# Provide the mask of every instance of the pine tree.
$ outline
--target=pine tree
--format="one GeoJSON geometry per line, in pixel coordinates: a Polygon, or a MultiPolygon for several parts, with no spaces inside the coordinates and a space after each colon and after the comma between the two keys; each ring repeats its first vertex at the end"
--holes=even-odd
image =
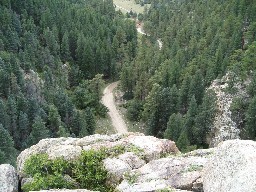
{"type": "Polygon", "coordinates": [[[65,32],[62,39],[61,48],[61,58],[63,62],[69,61],[71,60],[71,56],[69,44],[69,39],[68,34],[69,33],[65,32]]]}
{"type": "Polygon", "coordinates": [[[189,98],[190,98],[194,95],[198,105],[201,104],[203,97],[204,91],[203,78],[200,70],[199,69],[193,77],[190,84],[189,93],[189,98]]]}
{"type": "Polygon", "coordinates": [[[20,149],[24,149],[23,147],[25,143],[24,143],[26,139],[29,135],[29,122],[27,114],[22,112],[23,111],[20,111],[18,119],[20,120],[18,120],[18,124],[19,138],[17,142],[16,140],[17,144],[17,147],[15,148],[20,149]]]}
{"type": "Polygon", "coordinates": [[[189,76],[185,76],[184,80],[182,82],[181,88],[179,92],[180,93],[179,96],[178,106],[179,106],[181,114],[184,114],[187,110],[188,105],[189,101],[189,95],[188,97],[190,83],[191,79],[189,76]]]}
{"type": "Polygon", "coordinates": [[[90,135],[93,134],[94,134],[96,126],[95,118],[93,114],[93,112],[91,108],[86,108],[85,111],[85,115],[84,117],[86,122],[86,126],[87,130],[90,135]]]}
{"type": "Polygon", "coordinates": [[[196,116],[195,121],[195,133],[197,140],[197,145],[207,148],[208,146],[206,139],[207,138],[207,134],[211,131],[213,124],[214,118],[217,110],[216,107],[216,96],[214,92],[212,91],[207,91],[204,97],[201,105],[199,106],[198,113],[196,116]]]}
{"type": "Polygon", "coordinates": [[[57,136],[60,137],[69,137],[70,135],[67,130],[63,125],[60,125],[59,127],[59,131],[57,132],[57,136]]]}
{"type": "Polygon", "coordinates": [[[176,114],[175,113],[170,116],[167,126],[167,130],[166,128],[164,135],[164,138],[173,140],[173,141],[177,142],[181,134],[181,133],[184,129],[184,121],[182,115],[180,113],[176,114]]]}
{"type": "Polygon", "coordinates": [[[198,110],[197,104],[196,101],[195,96],[192,96],[191,100],[190,101],[188,110],[186,115],[185,124],[185,129],[187,133],[187,135],[191,144],[196,144],[196,137],[195,122],[195,118],[197,114],[198,110]]]}
{"type": "Polygon", "coordinates": [[[61,118],[56,107],[54,105],[50,105],[49,107],[48,118],[48,126],[49,130],[51,130],[53,136],[55,137],[57,133],[59,130],[59,128],[61,124],[61,118]]]}
{"type": "Polygon", "coordinates": [[[180,151],[185,152],[187,152],[188,147],[190,144],[187,133],[184,129],[180,135],[180,136],[177,142],[176,141],[177,147],[178,147],[180,151]]]}
{"type": "Polygon", "coordinates": [[[37,116],[34,120],[33,124],[32,125],[32,130],[28,138],[27,139],[27,144],[30,146],[35,144],[41,140],[42,139],[46,138],[50,136],[49,131],[46,127],[44,122],[41,117],[37,116]]]}
{"type": "Polygon", "coordinates": [[[144,110],[142,114],[143,120],[145,120],[147,122],[148,128],[147,133],[151,135],[157,135],[159,130],[157,124],[158,126],[158,119],[159,121],[158,114],[159,96],[161,89],[160,85],[158,84],[154,84],[152,89],[148,96],[147,97],[144,106],[143,105],[144,110]]]}
{"type": "Polygon", "coordinates": [[[4,128],[2,124],[0,124],[0,164],[5,163],[10,163],[14,165],[15,163],[15,161],[16,151],[14,147],[14,143],[11,136],[8,131],[4,128]]]}
{"type": "Polygon", "coordinates": [[[256,122],[256,97],[254,96],[251,101],[249,105],[248,110],[246,112],[246,119],[245,117],[246,123],[245,127],[246,131],[246,137],[249,139],[256,140],[256,126],[255,128],[256,122]]]}

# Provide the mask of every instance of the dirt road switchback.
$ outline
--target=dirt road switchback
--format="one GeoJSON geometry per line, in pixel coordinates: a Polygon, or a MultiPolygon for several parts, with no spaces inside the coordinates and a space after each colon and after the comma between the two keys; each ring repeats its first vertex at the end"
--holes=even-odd
{"type": "Polygon", "coordinates": [[[119,82],[115,82],[113,83],[112,83],[105,88],[103,93],[102,102],[108,109],[109,111],[108,113],[111,119],[113,125],[116,130],[117,133],[124,133],[128,132],[127,129],[127,127],[124,121],[124,120],[119,112],[116,107],[113,92],[114,88],[117,87],[118,83],[119,82]]]}

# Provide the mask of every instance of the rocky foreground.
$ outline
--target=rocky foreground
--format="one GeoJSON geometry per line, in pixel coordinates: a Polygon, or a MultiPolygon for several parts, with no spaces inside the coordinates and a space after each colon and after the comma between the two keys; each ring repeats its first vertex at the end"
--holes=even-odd
{"type": "MultiPolygon", "coordinates": [[[[138,133],[130,133],[126,134],[118,134],[109,136],[105,135],[94,135],[82,138],[57,138],[41,140],[38,144],[31,147],[23,151],[19,156],[17,160],[17,174],[13,167],[9,165],[0,165],[0,192],[18,192],[18,177],[22,184],[30,180],[24,173],[24,163],[31,155],[45,153],[52,159],[63,156],[66,160],[71,161],[79,157],[82,151],[91,149],[98,150],[102,147],[108,148],[112,148],[116,146],[123,146],[132,145],[141,150],[138,152],[129,151],[114,157],[104,159],[103,162],[105,168],[111,176],[108,180],[109,184],[115,186],[116,191],[125,192],[175,191],[216,192],[237,192],[241,191],[252,192],[256,192],[256,142],[252,141],[238,140],[230,140],[219,144],[218,147],[204,150],[196,150],[185,154],[181,154],[173,141],[148,136],[138,133]]],[[[85,189],[77,190],[49,190],[52,192],[89,192],[85,189]]]]}

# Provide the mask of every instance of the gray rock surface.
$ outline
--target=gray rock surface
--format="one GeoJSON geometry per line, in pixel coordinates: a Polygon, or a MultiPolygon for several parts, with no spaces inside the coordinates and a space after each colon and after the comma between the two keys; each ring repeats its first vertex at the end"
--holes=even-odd
{"type": "Polygon", "coordinates": [[[0,192],[18,192],[18,177],[16,171],[13,166],[12,166],[8,164],[1,164],[0,167],[0,192]]]}
{"type": "Polygon", "coordinates": [[[203,167],[208,162],[209,155],[213,153],[213,149],[209,149],[205,150],[196,150],[193,154],[192,152],[185,154],[181,156],[174,156],[151,161],[140,168],[131,171],[125,175],[124,179],[118,187],[117,185],[117,190],[124,192],[131,192],[136,191],[140,192],[145,191],[153,191],[168,188],[174,188],[184,190],[192,190],[194,186],[194,189],[200,191],[202,188],[202,182],[199,178],[201,177],[202,173],[201,171],[203,167]]]}
{"type": "Polygon", "coordinates": [[[132,169],[129,165],[129,164],[119,159],[115,158],[108,158],[103,161],[104,165],[104,166],[110,175],[108,182],[111,184],[118,184],[121,180],[122,179],[125,172],[132,170],[132,169]]]}
{"type": "MultiPolygon", "coordinates": [[[[125,135],[118,134],[110,135],[112,136],[95,134],[95,135],[88,136],[83,138],[56,138],[44,139],[40,141],[35,145],[34,145],[27,149],[21,152],[17,159],[17,170],[20,177],[21,177],[25,176],[23,174],[24,164],[27,159],[32,155],[36,154],[47,153],[51,159],[53,159],[59,157],[64,157],[64,159],[71,160],[76,159],[80,154],[82,150],[96,149],[102,147],[107,147],[106,143],[109,143],[113,145],[117,143],[114,141],[117,141],[124,137],[125,137],[125,135]]],[[[131,135],[136,135],[136,133],[130,133],[126,135],[126,136],[131,135]]]]}
{"type": "Polygon", "coordinates": [[[249,96],[246,92],[246,87],[249,83],[249,81],[242,82],[238,80],[235,84],[234,82],[234,88],[237,90],[233,93],[231,93],[227,91],[229,84],[228,84],[231,78],[235,75],[230,72],[229,72],[224,76],[223,75],[222,79],[217,79],[213,81],[211,85],[208,89],[212,90],[215,92],[217,99],[217,103],[218,111],[215,118],[213,127],[212,127],[210,135],[209,143],[210,147],[215,147],[221,142],[227,140],[235,139],[239,139],[240,137],[239,135],[240,131],[237,127],[236,123],[232,120],[230,107],[232,103],[235,98],[245,98],[249,96]]]}
{"type": "Polygon", "coordinates": [[[109,149],[118,146],[123,146],[127,149],[135,152],[126,152],[115,157],[108,158],[103,161],[105,167],[110,175],[108,183],[112,185],[119,184],[123,179],[125,173],[135,169],[141,168],[147,162],[154,159],[159,159],[162,155],[169,154],[175,154],[180,153],[176,146],[175,142],[168,140],[164,139],[160,139],[150,136],[146,136],[141,133],[124,133],[126,134],[104,135],[93,135],[82,138],[59,138],[45,139],[41,140],[38,144],[34,145],[27,149],[21,152],[17,159],[17,167],[20,179],[22,184],[27,181],[26,176],[23,172],[25,162],[31,155],[45,153],[49,155],[49,159],[54,159],[59,157],[63,157],[64,159],[72,161],[78,158],[83,150],[88,150],[92,149],[97,150],[101,149],[103,147],[109,149]]]}
{"type": "Polygon", "coordinates": [[[171,153],[175,154],[179,153],[179,151],[174,142],[170,140],[164,139],[159,139],[155,137],[151,136],[137,135],[133,135],[122,139],[121,138],[121,142],[124,143],[131,144],[139,148],[144,150],[145,154],[145,158],[148,162],[149,161],[156,159],[160,159],[159,158],[166,153],[171,153]]]}
{"type": "Polygon", "coordinates": [[[126,152],[126,153],[119,155],[118,158],[119,159],[127,163],[132,169],[136,169],[141,167],[147,163],[135,154],[132,152],[126,152]]]}
{"type": "Polygon", "coordinates": [[[63,189],[51,189],[53,190],[48,190],[34,191],[32,192],[99,192],[97,191],[92,191],[84,189],[77,189],[73,190],[63,189]]]}
{"type": "Polygon", "coordinates": [[[224,142],[219,145],[214,154],[204,168],[203,181],[203,187],[205,192],[255,192],[256,190],[256,142],[247,140],[230,140],[224,142]]]}

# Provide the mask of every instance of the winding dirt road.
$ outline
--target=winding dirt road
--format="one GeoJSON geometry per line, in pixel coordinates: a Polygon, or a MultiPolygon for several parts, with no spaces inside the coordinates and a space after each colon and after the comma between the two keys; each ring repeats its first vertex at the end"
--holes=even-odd
{"type": "MultiPolygon", "coordinates": [[[[147,35],[150,36],[150,35],[145,33],[141,27],[137,27],[137,32],[143,35],[147,35]]],[[[159,39],[156,41],[158,42],[159,50],[161,50],[163,45],[163,42],[159,39]]]]}
{"type": "Polygon", "coordinates": [[[102,98],[102,103],[107,107],[109,111],[108,113],[111,119],[113,125],[116,130],[117,133],[127,133],[128,131],[127,127],[115,104],[113,92],[114,88],[117,87],[118,83],[119,82],[115,82],[113,83],[112,83],[105,88],[103,94],[104,94],[102,98]]]}

